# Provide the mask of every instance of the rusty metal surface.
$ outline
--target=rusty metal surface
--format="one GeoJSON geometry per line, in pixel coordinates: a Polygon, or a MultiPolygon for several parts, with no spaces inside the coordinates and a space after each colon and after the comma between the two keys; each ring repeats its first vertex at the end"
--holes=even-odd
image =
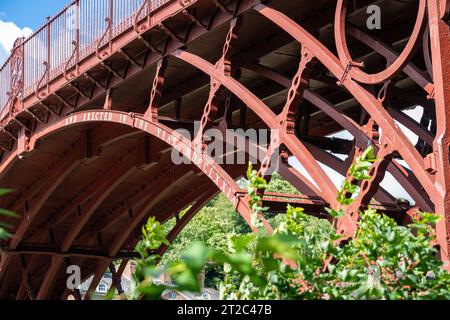
{"type": "Polygon", "coordinates": [[[281,213],[288,204],[302,206],[316,216],[328,218],[323,207],[336,205],[336,188],[324,165],[345,176],[350,164],[368,145],[373,145],[379,159],[372,170],[373,178],[361,186],[361,194],[338,224],[340,231],[350,236],[354,233],[360,207],[373,206],[404,224],[416,210],[434,211],[442,216],[436,230],[442,260],[448,263],[450,246],[450,166],[448,121],[450,94],[450,59],[449,0],[421,0],[406,2],[383,0],[346,1],[232,0],[102,0],[98,1],[76,0],[27,39],[18,39],[9,58],[0,70],[0,185],[17,191],[0,200],[0,206],[20,213],[21,219],[9,220],[14,238],[0,243],[3,252],[0,261],[0,299],[61,299],[72,293],[65,288],[65,267],[70,264],[81,265],[84,277],[95,276],[90,289],[94,288],[114,259],[129,259],[139,235],[140,226],[150,214],[163,222],[176,217],[176,227],[168,234],[171,242],[210,199],[222,191],[248,223],[252,220],[245,193],[235,181],[245,174],[246,165],[220,164],[202,151],[209,144],[203,133],[208,129],[271,129],[271,138],[267,145],[256,146],[264,156],[256,166],[265,177],[276,150],[281,149],[279,173],[300,191],[300,195],[266,193],[262,203],[281,213]],[[388,174],[410,195],[412,203],[401,201],[380,184],[388,174]],[[382,29],[370,31],[366,25],[368,6],[375,4],[382,9],[382,29]],[[175,165],[170,158],[172,148],[191,160],[193,164],[175,165]],[[403,111],[418,106],[424,109],[418,121],[403,111]],[[407,128],[418,138],[414,144],[398,124],[407,128]],[[293,168],[288,160],[295,157],[305,172],[293,168]],[[196,134],[191,140],[179,134],[177,128],[196,134]],[[348,139],[329,137],[343,130],[347,131],[348,139]],[[177,218],[178,211],[190,208],[181,219],[177,218]],[[195,121],[200,122],[199,130],[194,132],[195,121]]]}

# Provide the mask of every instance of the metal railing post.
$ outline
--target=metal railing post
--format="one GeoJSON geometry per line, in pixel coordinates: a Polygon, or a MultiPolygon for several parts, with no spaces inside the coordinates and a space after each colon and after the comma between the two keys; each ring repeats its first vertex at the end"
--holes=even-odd
{"type": "Polygon", "coordinates": [[[20,95],[21,93],[20,102],[21,100],[22,110],[23,108],[24,93],[25,87],[25,44],[25,37],[22,37],[23,40],[21,44],[21,85],[21,90],[20,95]]]}
{"type": "Polygon", "coordinates": [[[76,32],[75,39],[77,48],[76,49],[76,62],[77,68],[78,70],[78,65],[80,58],[80,27],[81,29],[80,22],[80,0],[77,0],[75,4],[76,6],[76,32]]]}
{"type": "Polygon", "coordinates": [[[152,23],[151,19],[152,5],[152,0],[148,0],[148,11],[147,15],[148,23],[149,28],[151,25],[151,21],[152,23]]]}
{"type": "Polygon", "coordinates": [[[114,25],[114,0],[109,0],[109,17],[110,21],[109,40],[109,52],[111,55],[112,51],[112,41],[114,25]]]}

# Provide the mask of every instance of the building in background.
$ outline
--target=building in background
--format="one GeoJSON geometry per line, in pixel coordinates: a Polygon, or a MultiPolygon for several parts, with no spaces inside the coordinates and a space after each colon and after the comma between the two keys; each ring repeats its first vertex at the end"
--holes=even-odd
{"type": "Polygon", "coordinates": [[[166,300],[219,300],[219,293],[217,290],[209,288],[202,288],[202,291],[199,293],[195,293],[175,290],[173,289],[169,289],[165,291],[162,295],[162,298],[166,300]]]}
{"type": "MultiPolygon", "coordinates": [[[[91,297],[93,299],[104,299],[108,293],[111,288],[113,284],[112,273],[108,272],[103,276],[91,297]]],[[[129,296],[132,292],[132,275],[135,270],[135,266],[133,262],[127,263],[127,265],[121,277],[121,288],[125,296],[129,296]]],[[[84,281],[81,285],[79,289],[81,297],[84,298],[89,289],[94,276],[90,276],[86,281],[84,281]]],[[[119,293],[116,288],[114,299],[119,299],[121,298],[119,293]]]]}

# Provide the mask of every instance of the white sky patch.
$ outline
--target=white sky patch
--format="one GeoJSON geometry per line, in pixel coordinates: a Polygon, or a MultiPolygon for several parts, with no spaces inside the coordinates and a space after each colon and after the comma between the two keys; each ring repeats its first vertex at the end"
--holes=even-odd
{"type": "Polygon", "coordinates": [[[0,47],[0,65],[2,65],[4,61],[8,58],[9,53],[1,46],[0,47]]]}
{"type": "MultiPolygon", "coordinates": [[[[415,121],[419,123],[422,118],[424,112],[423,107],[419,106],[415,107],[411,109],[405,110],[402,112],[411,118],[415,121]]],[[[394,120],[401,130],[412,144],[412,145],[416,145],[419,139],[418,136],[409,129],[400,123],[396,120],[394,120]]],[[[380,130],[381,134],[382,134],[381,128],[380,130]]]]}
{"type": "MultiPolygon", "coordinates": [[[[338,189],[341,188],[342,184],[344,180],[344,177],[329,167],[321,163],[319,163],[319,164],[326,174],[331,180],[333,183],[338,189]]],[[[292,166],[303,175],[312,183],[317,187],[319,188],[308,172],[295,157],[290,157],[289,160],[289,164],[292,166]]]]}
{"type": "Polygon", "coordinates": [[[22,29],[12,22],[6,22],[0,19],[0,58],[6,52],[8,56],[13,47],[15,40],[20,37],[26,37],[30,36],[33,32],[31,28],[26,27],[22,29]]]}

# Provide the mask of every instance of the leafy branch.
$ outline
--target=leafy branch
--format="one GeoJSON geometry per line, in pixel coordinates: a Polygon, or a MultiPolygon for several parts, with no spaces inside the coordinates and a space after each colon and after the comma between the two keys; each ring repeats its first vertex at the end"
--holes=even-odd
{"type": "MultiPolygon", "coordinates": [[[[198,276],[206,263],[214,263],[223,267],[225,277],[219,286],[222,299],[450,299],[450,274],[442,269],[442,262],[436,257],[437,251],[433,246],[435,239],[434,227],[438,220],[437,215],[430,213],[420,213],[409,226],[399,226],[393,219],[370,208],[361,213],[356,234],[345,246],[336,242],[340,237],[333,224],[305,213],[302,208],[288,207],[286,214],[281,216],[271,236],[265,233],[229,235],[227,250],[210,249],[200,242],[195,242],[179,261],[163,266],[158,265],[159,256],[148,254],[165,241],[163,229],[152,217],[143,230],[143,239],[136,249],[141,255],[134,279],[137,285],[135,298],[159,299],[166,288],[193,291],[199,291],[198,276]],[[163,273],[168,273],[175,283],[171,286],[155,284],[153,280],[163,273]],[[284,261],[294,261],[296,266],[289,265],[284,261]]],[[[334,221],[345,213],[343,208],[352,204],[359,191],[358,182],[372,178],[368,175],[376,160],[373,147],[369,147],[355,161],[349,169],[348,176],[337,196],[340,207],[327,210],[334,221]]],[[[250,166],[247,173],[249,204],[253,212],[255,226],[262,230],[258,216],[268,210],[261,206],[261,191],[267,187],[266,181],[250,166]]]]}
{"type": "MultiPolygon", "coordinates": [[[[0,221],[0,240],[5,239],[11,237],[11,234],[6,230],[12,226],[4,221],[0,221]]],[[[9,218],[17,218],[18,216],[13,212],[6,209],[4,209],[0,208],[0,216],[1,216],[9,218]]],[[[0,197],[8,194],[12,192],[12,190],[6,189],[0,189],[0,197]]]]}

